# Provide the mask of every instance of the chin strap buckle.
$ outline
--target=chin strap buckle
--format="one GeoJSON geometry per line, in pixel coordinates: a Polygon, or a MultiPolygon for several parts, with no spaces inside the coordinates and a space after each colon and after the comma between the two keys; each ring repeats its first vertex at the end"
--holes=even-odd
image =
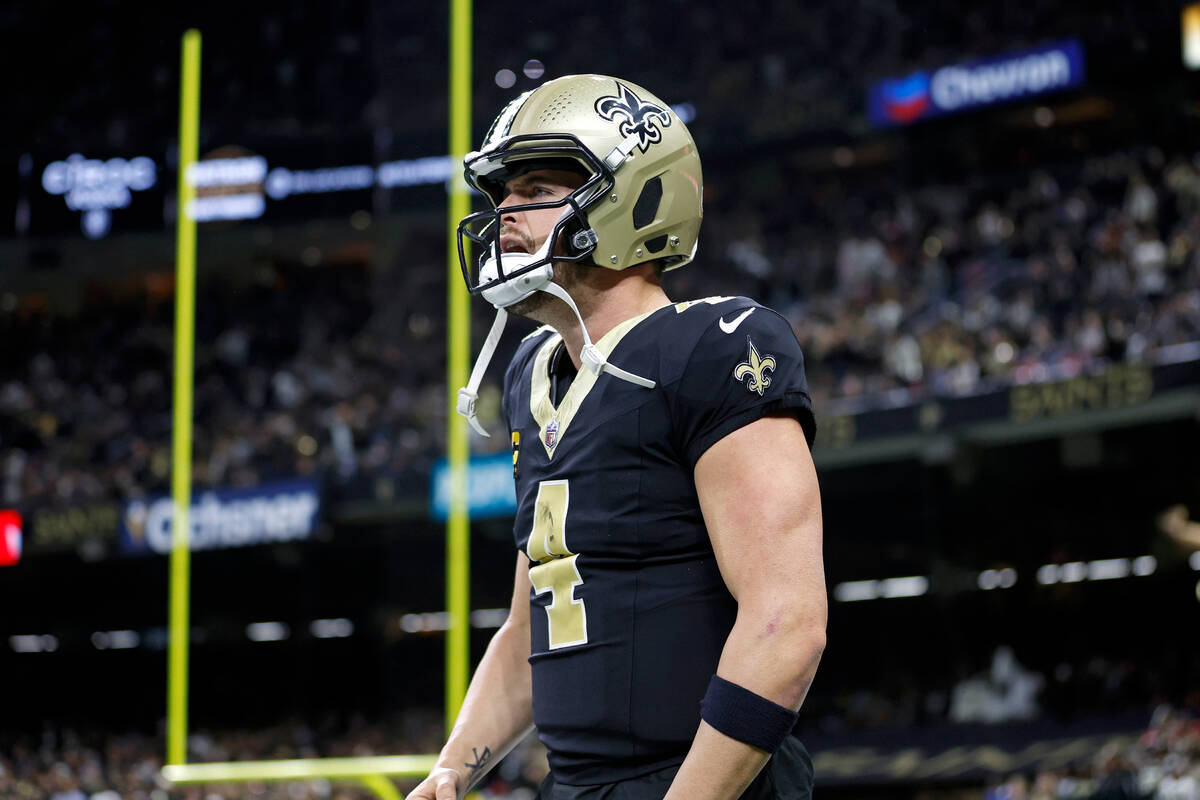
{"type": "Polygon", "coordinates": [[[477,393],[466,388],[459,388],[457,395],[457,403],[456,410],[458,414],[466,418],[471,427],[483,437],[491,437],[478,421],[476,415],[475,407],[477,399],[477,393]]]}
{"type": "Polygon", "coordinates": [[[581,362],[590,369],[594,374],[598,376],[603,372],[607,362],[604,356],[595,344],[589,343],[583,347],[581,354],[581,362]]]}
{"type": "Polygon", "coordinates": [[[507,320],[507,312],[501,307],[497,312],[496,316],[472,371],[467,386],[458,390],[456,401],[456,412],[466,418],[472,429],[482,436],[490,436],[476,418],[476,402],[478,398],[478,390],[485,372],[499,341],[507,320]]]}
{"type": "Polygon", "coordinates": [[[649,389],[655,388],[655,382],[624,370],[607,362],[606,358],[596,345],[590,342],[583,347],[581,354],[581,361],[596,375],[606,372],[621,380],[649,389]]]}

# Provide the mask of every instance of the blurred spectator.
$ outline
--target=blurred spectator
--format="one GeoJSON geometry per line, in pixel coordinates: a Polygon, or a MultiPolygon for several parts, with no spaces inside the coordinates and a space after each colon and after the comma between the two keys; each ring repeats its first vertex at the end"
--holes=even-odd
{"type": "MultiPolygon", "coordinates": [[[[22,800],[148,800],[372,800],[376,795],[351,783],[326,781],[229,783],[175,788],[160,777],[164,744],[159,736],[46,730],[39,739],[0,737],[0,797],[22,800]]],[[[344,725],[329,719],[314,728],[297,720],[258,730],[198,731],[189,738],[189,758],[193,763],[331,757],[353,757],[434,752],[441,740],[441,714],[431,711],[416,711],[373,723],[353,715],[344,725]]],[[[547,771],[544,750],[532,735],[496,768],[480,790],[482,797],[497,800],[529,800],[547,771]]],[[[416,786],[416,780],[398,779],[400,788],[416,786]]]]}
{"type": "MultiPolygon", "coordinates": [[[[195,787],[172,787],[160,778],[164,745],[160,736],[46,729],[39,737],[0,735],[0,796],[25,800],[227,800],[366,800],[373,795],[351,783],[323,781],[213,784],[195,787]]],[[[1147,730],[1124,746],[1118,742],[1073,763],[1026,774],[1004,776],[977,796],[990,800],[1104,800],[1134,798],[1149,800],[1197,800],[1200,783],[1200,717],[1195,712],[1162,705],[1154,711],[1147,730]]],[[[194,763],[356,756],[433,752],[440,741],[442,720],[437,712],[417,710],[372,722],[354,714],[345,719],[329,718],[314,724],[294,720],[255,730],[196,731],[189,739],[189,758],[194,763]]],[[[495,768],[477,792],[489,800],[531,800],[546,773],[545,750],[531,735],[495,768]]],[[[402,790],[417,781],[397,780],[402,790]]]]}
{"type": "Polygon", "coordinates": [[[1161,706],[1153,712],[1150,725],[1131,746],[1110,745],[1094,755],[1091,759],[1078,761],[1069,768],[1044,770],[1037,773],[1032,782],[1032,793],[1021,795],[1015,787],[1029,785],[1024,776],[1013,776],[986,791],[983,798],[1029,797],[1033,800],[1071,800],[1077,798],[1093,800],[1200,800],[1200,716],[1193,712],[1161,706]]]}
{"type": "Polygon", "coordinates": [[[1040,714],[1036,698],[1044,683],[1043,677],[1022,667],[1016,660],[1015,655],[1010,647],[1002,645],[995,650],[989,673],[961,681],[953,689],[949,716],[952,721],[960,723],[980,722],[989,723],[1034,719],[1040,714]]]}
{"type": "MultiPolygon", "coordinates": [[[[878,176],[792,177],[809,195],[785,222],[773,214],[774,194],[737,194],[739,205],[718,210],[696,265],[667,276],[667,289],[676,296],[757,292],[789,315],[804,347],[815,406],[825,415],[918,402],[927,395],[960,396],[1026,382],[1067,378],[1123,361],[1154,361],[1168,346],[1200,342],[1200,157],[1168,156],[1151,147],[1044,166],[1025,175],[978,176],[967,186],[878,187],[878,176]]],[[[249,285],[211,286],[201,300],[195,375],[195,481],[206,486],[248,486],[271,478],[321,474],[334,481],[408,472],[420,479],[441,452],[446,410],[442,337],[441,296],[438,238],[416,235],[401,267],[369,273],[365,267],[261,267],[249,285]]],[[[145,296],[103,298],[71,318],[15,307],[0,315],[0,333],[23,346],[0,354],[0,503],[134,498],[165,488],[170,467],[171,307],[145,296]]],[[[713,169],[712,184],[736,186],[743,176],[713,169]]],[[[499,413],[494,394],[481,395],[481,416],[499,413]]],[[[476,449],[498,448],[502,442],[473,437],[476,449]]]]}

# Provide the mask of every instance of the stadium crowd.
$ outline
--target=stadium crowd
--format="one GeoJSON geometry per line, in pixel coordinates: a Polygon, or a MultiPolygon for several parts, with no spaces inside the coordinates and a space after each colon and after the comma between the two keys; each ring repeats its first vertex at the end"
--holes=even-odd
{"type": "Polygon", "coordinates": [[[806,184],[801,174],[776,180],[752,173],[722,193],[760,198],[751,211],[720,208],[710,216],[721,229],[724,258],[757,284],[759,298],[789,315],[804,347],[816,409],[844,411],[912,402],[919,394],[964,395],[1014,383],[1060,379],[1118,361],[1153,361],[1164,348],[1200,339],[1200,175],[1197,160],[1148,148],[950,185],[896,187],[868,173],[857,186],[840,179],[811,183],[808,193],[793,190],[806,184]]]}
{"type": "MultiPolygon", "coordinates": [[[[306,800],[365,800],[375,795],[353,783],[325,781],[228,783],[173,787],[160,776],[164,746],[162,738],[137,733],[115,734],[46,728],[39,736],[0,737],[0,796],[17,800],[306,800]]],[[[1196,711],[1163,706],[1154,711],[1148,727],[1128,744],[1119,738],[1096,754],[1027,774],[1000,776],[980,795],[986,800],[1190,800],[1200,799],[1200,716],[1196,711]]],[[[381,755],[437,751],[442,723],[435,712],[412,712],[372,723],[357,716],[335,724],[329,719],[315,726],[294,720],[263,729],[196,732],[188,741],[192,763],[381,755]]],[[[544,750],[532,735],[495,769],[475,795],[481,800],[530,800],[547,769],[544,750]]],[[[402,788],[416,781],[399,781],[402,788]]]]}
{"type": "MultiPolygon", "coordinates": [[[[947,725],[990,725],[1038,721],[1069,723],[1083,719],[1126,719],[1175,698],[1183,698],[1182,707],[1200,712],[1200,689],[1191,678],[1197,666],[1194,661],[1181,667],[1183,677],[1149,664],[1169,660],[1167,655],[1138,664],[1133,653],[1118,658],[1092,654],[1061,660],[1045,668],[1023,665],[1011,646],[999,644],[985,664],[961,658],[945,670],[884,670],[878,675],[850,677],[832,673],[825,674],[806,699],[798,733],[820,737],[869,730],[898,730],[947,725]]],[[[1041,652],[1027,652],[1026,657],[1038,657],[1041,652]]]]}
{"type": "Polygon", "coordinates": [[[1022,774],[1010,776],[985,791],[983,800],[1075,800],[1080,797],[1095,800],[1197,800],[1200,796],[1200,718],[1162,705],[1153,714],[1150,725],[1131,745],[1111,744],[1089,759],[1081,759],[1064,767],[1039,770],[1031,776],[1022,774]]]}
{"type": "MultiPolygon", "coordinates": [[[[326,781],[225,783],[174,787],[160,776],[165,748],[164,738],[137,733],[116,734],[49,728],[36,737],[0,737],[0,796],[10,800],[309,800],[367,800],[378,796],[354,783],[326,781]]],[[[330,717],[313,726],[296,720],[254,730],[199,731],[189,737],[189,763],[351,757],[436,752],[441,743],[441,721],[439,713],[414,711],[388,719],[368,722],[363,717],[330,717]]],[[[544,750],[532,735],[489,775],[485,787],[476,795],[482,800],[530,800],[547,770],[544,750]]],[[[397,779],[399,788],[415,786],[417,780],[397,779]]]]}
{"type": "MultiPolygon", "coordinates": [[[[64,66],[35,84],[10,86],[11,128],[53,154],[150,151],[176,136],[178,33],[191,24],[203,30],[208,46],[204,57],[205,127],[217,137],[274,141],[306,135],[368,141],[380,130],[400,146],[443,140],[446,15],[413,11],[408,5],[361,0],[328,7],[263,8],[250,17],[205,8],[181,9],[167,5],[137,10],[136,23],[120,0],[107,0],[73,10],[71,26],[60,26],[55,7],[30,6],[0,17],[0,35],[13,43],[14,64],[37,57],[38,39],[30,32],[53,31],[64,66]],[[87,74],[110,76],[103,82],[80,80],[87,74]]],[[[503,95],[487,78],[502,67],[518,71],[530,57],[543,59],[553,74],[591,73],[635,75],[645,87],[672,87],[670,102],[692,102],[713,124],[701,149],[724,142],[764,142],[805,132],[829,132],[857,124],[866,87],[873,81],[978,56],[1007,52],[1061,38],[1082,37],[1093,48],[1177,36],[1177,3],[1122,0],[1094,9],[1041,0],[1015,6],[991,0],[964,10],[929,0],[862,0],[849,4],[797,4],[784,0],[762,3],[753,14],[730,15],[719,5],[673,0],[661,3],[572,8],[572,14],[529,12],[519,36],[476,36],[473,46],[478,75],[476,115],[487,119],[503,95]],[[687,60],[663,56],[672,43],[688,52],[687,60]],[[613,30],[621,30],[620,47],[613,47],[613,30]],[[583,41],[606,46],[574,46],[583,41]]],[[[506,30],[512,14],[503,5],[476,9],[477,30],[506,30]]],[[[530,77],[512,88],[523,91],[539,78],[530,77]]]]}
{"type": "MultiPolygon", "coordinates": [[[[1019,383],[1068,378],[1116,362],[1191,357],[1200,339],[1200,158],[1147,148],[947,185],[901,187],[869,173],[787,174],[787,168],[710,175],[711,207],[698,265],[666,276],[666,288],[676,297],[748,293],[788,315],[804,347],[814,405],[823,414],[915,403],[926,395],[959,396],[1019,383]]],[[[250,486],[266,479],[319,474],[336,481],[363,475],[424,474],[442,451],[445,405],[443,348],[442,275],[432,233],[391,269],[260,265],[249,282],[209,285],[199,303],[194,480],[201,486],[250,486]]],[[[73,318],[27,308],[13,295],[0,304],[0,327],[6,340],[23,343],[0,354],[0,504],[20,507],[44,501],[121,500],[164,489],[168,475],[171,392],[172,309],[169,292],[94,300],[73,318]]],[[[498,393],[489,381],[479,404],[484,426],[498,427],[498,393]]],[[[477,335],[486,329],[486,306],[476,302],[477,335]]],[[[505,444],[476,438],[479,450],[505,444]]]]}

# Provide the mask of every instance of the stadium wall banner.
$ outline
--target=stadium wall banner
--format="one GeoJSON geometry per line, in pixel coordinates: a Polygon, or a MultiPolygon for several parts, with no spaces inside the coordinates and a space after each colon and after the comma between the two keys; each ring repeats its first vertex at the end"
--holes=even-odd
{"type": "Polygon", "coordinates": [[[1077,40],[1070,39],[1032,49],[948,65],[932,70],[921,70],[904,77],[885,79],[869,86],[867,100],[868,115],[873,124],[885,127],[907,125],[921,120],[1024,99],[1080,86],[1085,82],[1085,61],[1083,45],[1077,40]]]}
{"type": "Polygon", "coordinates": [[[1077,723],[1059,723],[1045,720],[984,725],[937,726],[902,730],[857,731],[828,737],[817,734],[802,737],[811,753],[815,772],[827,786],[848,786],[868,784],[901,784],[994,779],[1017,773],[1030,773],[1040,769],[1059,769],[1078,761],[1090,758],[1105,748],[1126,747],[1135,741],[1146,723],[1143,718],[1126,715],[1110,718],[1098,718],[1077,723]]]}
{"type": "Polygon", "coordinates": [[[66,551],[77,549],[91,542],[106,544],[115,543],[120,533],[121,506],[116,502],[63,507],[50,504],[28,512],[28,537],[26,548],[30,554],[66,551]]]}
{"type": "Polygon", "coordinates": [[[1060,380],[1026,383],[995,391],[958,398],[935,397],[913,404],[819,417],[816,448],[833,450],[866,440],[906,434],[944,432],[975,423],[1006,421],[1016,424],[1066,417],[1092,411],[1134,408],[1175,389],[1200,385],[1200,359],[1154,365],[1133,363],[1114,365],[1104,370],[1060,380]]]}
{"type": "MultiPolygon", "coordinates": [[[[505,452],[492,456],[471,458],[468,468],[468,505],[471,516],[478,518],[495,517],[515,514],[517,508],[513,475],[513,461],[510,453],[505,452]]],[[[445,520],[449,511],[451,483],[451,472],[446,461],[442,460],[435,465],[432,475],[430,498],[430,513],[434,519],[445,520]]]]}
{"type": "MultiPolygon", "coordinates": [[[[193,551],[241,547],[307,539],[313,534],[320,509],[320,493],[314,481],[297,480],[263,484],[252,488],[219,490],[203,492],[193,498],[190,514],[191,537],[190,546],[193,551]]],[[[120,548],[125,555],[167,554],[171,549],[174,506],[169,495],[126,503],[122,510],[120,548]]]]}

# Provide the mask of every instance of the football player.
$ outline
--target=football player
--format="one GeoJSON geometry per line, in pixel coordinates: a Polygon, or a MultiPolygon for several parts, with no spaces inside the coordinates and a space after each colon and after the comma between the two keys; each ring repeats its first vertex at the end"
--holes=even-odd
{"type": "Polygon", "coordinates": [[[548,751],[550,773],[539,792],[543,800],[598,798],[809,798],[812,762],[792,731],[824,646],[827,613],[818,482],[809,450],[815,427],[800,347],[786,319],[745,297],[720,297],[674,303],[664,294],[659,276],[693,260],[702,216],[702,170],[693,139],[673,109],[637,85],[602,75],[580,75],[550,81],[512,101],[495,120],[480,150],[466,156],[466,179],[490,200],[491,208],[462,220],[459,251],[469,288],[499,309],[468,386],[459,393],[459,411],[483,434],[474,412],[476,392],[510,310],[545,324],[522,342],[504,377],[504,400],[516,478],[516,572],[510,616],[487,648],[435,770],[409,796],[411,800],[459,799],[534,726],[548,751]]]}

